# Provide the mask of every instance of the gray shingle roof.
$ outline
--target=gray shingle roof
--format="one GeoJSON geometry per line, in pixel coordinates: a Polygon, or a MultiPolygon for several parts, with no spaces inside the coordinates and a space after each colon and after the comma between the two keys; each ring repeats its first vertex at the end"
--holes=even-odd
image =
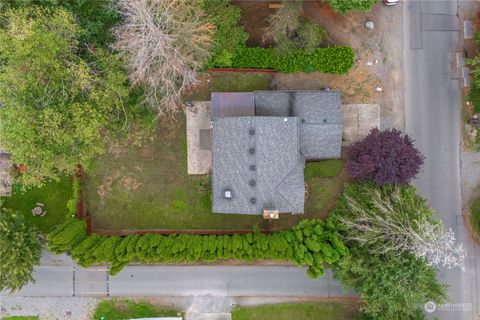
{"type": "Polygon", "coordinates": [[[341,111],[340,93],[336,91],[310,91],[255,91],[254,94],[256,116],[285,116],[298,117],[300,122],[300,151],[307,160],[335,158],[339,158],[341,153],[341,144],[343,125],[343,117],[341,111]]]}
{"type": "Polygon", "coordinates": [[[215,119],[212,133],[213,169],[212,181],[213,197],[213,212],[226,213],[239,213],[262,214],[264,208],[276,209],[282,212],[304,212],[304,160],[299,151],[299,131],[298,118],[288,117],[260,117],[229,117],[215,119]],[[225,198],[225,190],[231,190],[232,199],[225,198]]]}

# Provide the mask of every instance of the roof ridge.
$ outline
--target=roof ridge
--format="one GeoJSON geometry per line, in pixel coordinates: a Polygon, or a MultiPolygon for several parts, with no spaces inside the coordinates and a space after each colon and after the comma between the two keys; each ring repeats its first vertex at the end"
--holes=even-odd
{"type": "Polygon", "coordinates": [[[285,185],[285,181],[291,176],[292,176],[292,172],[298,168],[300,166],[304,167],[304,160],[303,155],[300,154],[300,158],[297,164],[292,167],[292,168],[279,183],[275,187],[275,191],[287,202],[293,207],[295,207],[295,204],[291,202],[288,198],[282,191],[283,190],[282,186],[285,185]]]}

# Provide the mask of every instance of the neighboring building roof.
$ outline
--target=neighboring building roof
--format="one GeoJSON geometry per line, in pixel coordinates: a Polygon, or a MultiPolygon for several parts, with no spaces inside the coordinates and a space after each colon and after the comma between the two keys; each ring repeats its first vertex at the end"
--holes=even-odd
{"type": "Polygon", "coordinates": [[[224,117],[249,116],[254,116],[255,114],[254,96],[253,92],[213,92],[211,95],[211,117],[212,119],[224,117]]]}
{"type": "Polygon", "coordinates": [[[276,209],[282,212],[303,212],[305,191],[304,182],[304,160],[299,151],[299,127],[298,118],[292,117],[260,117],[228,117],[215,119],[212,133],[213,169],[212,181],[213,205],[213,212],[224,213],[262,214],[264,208],[276,209]],[[225,197],[225,191],[230,191],[231,198],[225,197]]]}
{"type": "Polygon", "coordinates": [[[308,160],[335,158],[339,158],[341,153],[341,148],[343,124],[343,116],[341,110],[340,94],[336,91],[254,91],[255,109],[256,116],[283,116],[298,117],[300,122],[300,151],[304,157],[308,160]]]}

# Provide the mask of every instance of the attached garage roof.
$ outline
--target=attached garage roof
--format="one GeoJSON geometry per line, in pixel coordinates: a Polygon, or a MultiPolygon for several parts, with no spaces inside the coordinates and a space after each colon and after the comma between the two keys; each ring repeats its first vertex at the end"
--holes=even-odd
{"type": "Polygon", "coordinates": [[[254,96],[253,92],[213,92],[211,95],[211,118],[213,119],[227,117],[250,116],[255,116],[255,111],[254,96]]]}

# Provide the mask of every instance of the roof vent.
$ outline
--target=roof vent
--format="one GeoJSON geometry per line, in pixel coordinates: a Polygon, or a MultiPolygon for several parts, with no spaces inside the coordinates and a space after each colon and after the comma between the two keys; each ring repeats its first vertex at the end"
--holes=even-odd
{"type": "Polygon", "coordinates": [[[323,120],[324,123],[327,123],[327,119],[325,117],[323,120]]]}
{"type": "Polygon", "coordinates": [[[249,135],[253,136],[254,134],[255,136],[255,129],[250,129],[249,131],[249,135]]]}
{"type": "Polygon", "coordinates": [[[301,120],[301,123],[305,123],[306,121],[303,117],[301,120]]]}
{"type": "Polygon", "coordinates": [[[251,197],[253,198],[250,198],[250,202],[253,204],[257,203],[256,202],[256,198],[255,197],[251,197]]]}
{"type": "Polygon", "coordinates": [[[224,192],[224,197],[227,199],[231,199],[232,197],[232,191],[230,189],[226,189],[224,192]]]}
{"type": "Polygon", "coordinates": [[[284,118],[284,122],[287,122],[288,120],[288,118],[284,118]]]}
{"type": "Polygon", "coordinates": [[[249,185],[252,187],[254,187],[256,185],[256,181],[252,179],[252,180],[249,181],[249,185]]]}
{"type": "Polygon", "coordinates": [[[255,152],[255,148],[251,147],[253,148],[249,148],[248,152],[251,154],[254,154],[255,152]]]}
{"type": "Polygon", "coordinates": [[[249,166],[250,171],[255,171],[256,170],[256,166],[252,164],[252,165],[249,166]]]}

